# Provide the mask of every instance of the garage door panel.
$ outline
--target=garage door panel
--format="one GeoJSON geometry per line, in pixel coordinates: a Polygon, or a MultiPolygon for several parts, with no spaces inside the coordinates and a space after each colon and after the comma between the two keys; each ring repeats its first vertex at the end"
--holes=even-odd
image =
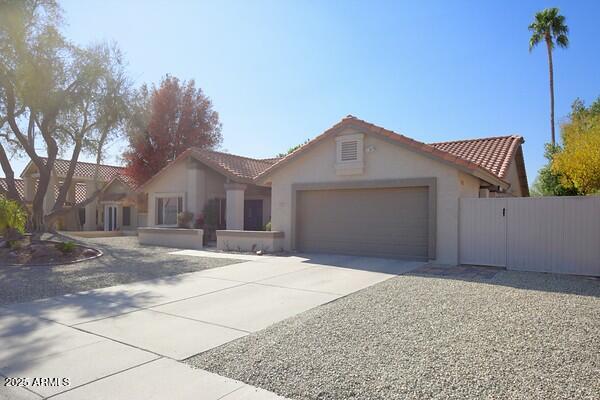
{"type": "Polygon", "coordinates": [[[336,253],[425,258],[428,252],[428,189],[424,187],[412,188],[360,189],[326,190],[317,190],[299,191],[297,195],[296,240],[297,248],[302,251],[329,252],[336,253]]]}

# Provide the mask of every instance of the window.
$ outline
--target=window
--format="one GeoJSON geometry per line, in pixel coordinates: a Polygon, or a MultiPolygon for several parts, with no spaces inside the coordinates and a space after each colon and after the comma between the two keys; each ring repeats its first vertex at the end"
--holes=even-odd
{"type": "Polygon", "coordinates": [[[122,220],[123,218],[122,224],[125,226],[130,226],[131,224],[131,207],[123,207],[122,213],[123,211],[122,220]]]}
{"type": "Polygon", "coordinates": [[[177,214],[183,211],[183,196],[177,196],[179,197],[172,196],[174,197],[158,197],[156,200],[157,221],[157,225],[177,225],[177,214]]]}
{"type": "Polygon", "coordinates": [[[351,175],[362,174],[364,170],[363,145],[363,134],[352,134],[350,135],[343,135],[336,137],[336,162],[335,166],[337,175],[351,175]]]}

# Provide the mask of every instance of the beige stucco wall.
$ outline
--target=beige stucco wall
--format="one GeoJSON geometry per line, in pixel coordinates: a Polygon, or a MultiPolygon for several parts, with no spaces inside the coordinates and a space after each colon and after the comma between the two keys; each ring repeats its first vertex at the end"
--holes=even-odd
{"type": "Polygon", "coordinates": [[[121,182],[117,180],[115,180],[103,191],[106,193],[129,193],[130,191],[128,187],[121,182]]]}
{"type": "Polygon", "coordinates": [[[521,186],[519,180],[518,172],[515,159],[513,159],[510,164],[507,171],[506,179],[511,185],[507,192],[510,196],[521,197],[522,193],[521,186]]]}
{"type": "MultiPolygon", "coordinates": [[[[216,198],[226,199],[225,184],[227,180],[226,177],[203,164],[191,158],[179,161],[149,183],[143,190],[148,193],[148,201],[147,226],[156,226],[155,206],[157,195],[170,193],[176,195],[182,194],[184,198],[184,209],[197,215],[201,213],[207,201],[216,198]]],[[[271,217],[270,188],[259,187],[248,185],[244,195],[244,199],[263,199],[263,224],[267,223],[271,217]]]]}
{"type": "MultiPolygon", "coordinates": [[[[437,178],[437,213],[436,262],[447,264],[458,264],[458,197],[478,197],[479,187],[479,180],[445,164],[370,135],[364,135],[364,149],[371,147],[374,151],[364,153],[364,174],[347,176],[337,175],[335,170],[336,150],[334,137],[330,137],[274,173],[270,179],[272,183],[272,230],[284,231],[283,245],[285,250],[292,250],[292,185],[296,183],[346,182],[372,180],[422,178],[437,178]]],[[[340,134],[360,133],[360,131],[348,128],[340,134]]],[[[368,234],[367,228],[364,234],[368,234]]]]}
{"type": "Polygon", "coordinates": [[[181,160],[158,176],[144,188],[144,191],[148,193],[148,202],[147,225],[151,227],[156,225],[156,211],[155,207],[157,195],[171,193],[173,194],[184,193],[184,210],[187,206],[187,166],[185,160],[181,160]]]}

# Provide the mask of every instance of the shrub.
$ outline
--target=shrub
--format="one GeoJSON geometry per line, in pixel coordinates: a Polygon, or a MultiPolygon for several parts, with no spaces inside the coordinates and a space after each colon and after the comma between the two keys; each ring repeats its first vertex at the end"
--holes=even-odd
{"type": "Polygon", "coordinates": [[[194,228],[198,229],[202,229],[204,226],[204,218],[203,214],[200,214],[195,220],[194,224],[194,228]]]}
{"type": "Polygon", "coordinates": [[[272,229],[271,225],[271,221],[270,221],[265,225],[264,230],[267,231],[271,231],[272,229]]]}
{"type": "Polygon", "coordinates": [[[183,228],[189,228],[192,220],[193,218],[193,213],[189,212],[180,212],[177,216],[178,227],[183,228]]]}
{"type": "Polygon", "coordinates": [[[20,238],[25,232],[25,227],[27,219],[27,214],[20,204],[1,195],[0,196],[0,234],[7,240],[15,240],[20,238]]]}
{"type": "Polygon", "coordinates": [[[73,252],[75,248],[75,243],[71,241],[67,241],[67,242],[56,243],[55,248],[56,248],[63,253],[66,254],[73,252]]]}

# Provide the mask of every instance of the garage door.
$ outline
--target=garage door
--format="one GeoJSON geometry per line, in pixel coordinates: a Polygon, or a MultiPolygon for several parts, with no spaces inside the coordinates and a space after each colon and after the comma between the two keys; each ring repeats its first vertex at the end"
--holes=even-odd
{"type": "Polygon", "coordinates": [[[299,251],[310,252],[322,252],[389,257],[426,258],[428,254],[428,187],[412,187],[404,188],[321,190],[297,191],[296,207],[297,211],[296,222],[296,246],[299,251]]]}

